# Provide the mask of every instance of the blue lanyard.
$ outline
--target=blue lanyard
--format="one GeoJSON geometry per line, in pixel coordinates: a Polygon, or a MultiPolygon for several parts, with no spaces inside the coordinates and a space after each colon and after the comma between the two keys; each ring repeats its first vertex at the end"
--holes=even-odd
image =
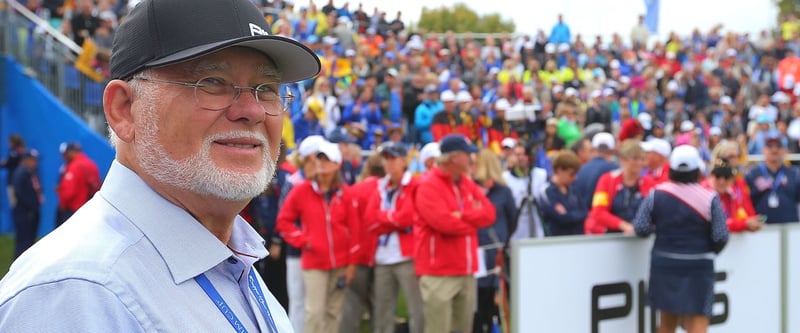
{"type": "Polygon", "coordinates": [[[251,268],[248,276],[248,280],[249,286],[254,295],[255,296],[260,309],[264,317],[269,325],[273,333],[278,333],[277,329],[263,293],[257,280],[253,269],[251,268]]]}
{"type": "MultiPolygon", "coordinates": [[[[774,178],[772,183],[771,190],[773,193],[777,193],[777,189],[778,189],[781,183],[783,176],[783,171],[780,167],[774,178]]],[[[771,175],[763,162],[760,166],[765,176],[767,176],[771,175]]]]}
{"type": "MultiPolygon", "coordinates": [[[[198,284],[217,307],[223,315],[229,322],[236,332],[248,332],[244,326],[232,310],[227,304],[222,296],[217,291],[211,282],[203,273],[194,278],[198,284]]],[[[263,316],[264,316],[270,327],[271,331],[277,333],[278,331],[274,322],[262,291],[256,279],[254,271],[251,269],[248,278],[248,284],[256,299],[263,316]]]]}

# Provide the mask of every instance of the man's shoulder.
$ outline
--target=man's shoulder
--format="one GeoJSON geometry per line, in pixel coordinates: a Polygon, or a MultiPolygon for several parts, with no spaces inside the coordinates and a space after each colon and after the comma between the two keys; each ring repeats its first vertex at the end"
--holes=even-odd
{"type": "Polygon", "coordinates": [[[76,280],[94,284],[106,285],[117,276],[124,275],[125,270],[135,276],[137,271],[142,270],[141,261],[130,259],[147,251],[147,247],[137,249],[137,245],[144,240],[143,234],[123,217],[106,214],[92,206],[98,204],[97,199],[93,199],[67,222],[43,238],[16,260],[7,274],[0,283],[0,303],[28,288],[41,285],[46,285],[69,280],[76,280]]]}

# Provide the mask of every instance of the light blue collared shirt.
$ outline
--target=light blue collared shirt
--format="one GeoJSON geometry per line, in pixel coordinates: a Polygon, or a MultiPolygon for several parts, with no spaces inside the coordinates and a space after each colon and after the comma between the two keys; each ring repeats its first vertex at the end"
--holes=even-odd
{"type": "MultiPolygon", "coordinates": [[[[249,332],[270,332],[269,326],[248,286],[248,275],[254,262],[267,255],[263,239],[240,217],[236,217],[230,242],[227,247],[187,212],[157,194],[138,175],[115,160],[101,190],[67,222],[34,245],[13,263],[8,274],[0,282],[0,332],[232,332],[232,326],[193,278],[201,274],[206,276],[249,332]]],[[[294,332],[284,310],[258,276],[260,285],[279,332],[294,332]]]]}

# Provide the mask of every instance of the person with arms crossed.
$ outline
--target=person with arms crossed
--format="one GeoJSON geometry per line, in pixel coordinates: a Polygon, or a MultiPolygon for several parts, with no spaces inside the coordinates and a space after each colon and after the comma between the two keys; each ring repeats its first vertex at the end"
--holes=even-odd
{"type": "Polygon", "coordinates": [[[572,187],[577,172],[580,167],[580,159],[571,151],[565,150],[558,153],[553,160],[554,173],[545,189],[541,197],[540,206],[544,223],[548,236],[575,235],[580,235],[584,233],[584,224],[588,211],[581,203],[579,198],[572,187]]]}
{"type": "Polygon", "coordinates": [[[320,63],[312,51],[291,39],[266,34],[270,29],[259,10],[248,0],[145,0],[134,8],[116,32],[110,66],[111,80],[105,87],[103,105],[117,155],[99,192],[63,225],[48,235],[18,258],[0,284],[0,331],[7,332],[186,332],[205,331],[292,332],[288,318],[251,264],[268,255],[263,239],[237,214],[269,184],[275,168],[281,137],[282,114],[289,96],[281,96],[277,87],[283,82],[302,81],[319,73],[320,63]]]}
{"type": "Polygon", "coordinates": [[[441,155],[438,159],[438,165],[421,178],[414,197],[416,210],[420,217],[419,226],[414,235],[416,244],[415,263],[423,301],[424,321],[424,332],[431,333],[459,331],[468,333],[472,328],[476,282],[473,276],[477,269],[477,229],[491,225],[495,220],[495,208],[480,188],[469,176],[471,156],[479,150],[463,135],[453,134],[444,137],[440,142],[441,155]]]}
{"type": "Polygon", "coordinates": [[[373,188],[375,192],[368,205],[365,224],[371,237],[369,249],[374,265],[374,289],[375,325],[374,332],[387,333],[395,332],[395,313],[399,288],[404,294],[409,315],[409,332],[420,333],[423,328],[423,306],[413,260],[414,243],[413,226],[418,219],[413,200],[414,191],[418,182],[407,169],[408,148],[402,143],[387,142],[379,147],[378,152],[382,158],[387,175],[379,180],[373,188]]]}

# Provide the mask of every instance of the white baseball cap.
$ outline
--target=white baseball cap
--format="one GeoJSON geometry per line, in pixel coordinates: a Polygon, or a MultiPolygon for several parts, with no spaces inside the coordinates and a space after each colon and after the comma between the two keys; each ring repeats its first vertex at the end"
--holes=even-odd
{"type": "Polygon", "coordinates": [[[777,91],[779,92],[774,93],[771,98],[772,102],[779,103],[787,103],[791,102],[791,100],[787,94],[781,91],[777,91]]]}
{"type": "Polygon", "coordinates": [[[342,157],[340,149],[338,144],[327,142],[323,142],[325,143],[320,144],[319,149],[317,155],[323,155],[327,157],[331,161],[338,164],[342,164],[342,157]]]}
{"type": "Polygon", "coordinates": [[[443,102],[451,102],[456,100],[456,96],[455,95],[452,91],[448,90],[446,90],[442,92],[440,96],[440,101],[443,102]]]}
{"type": "Polygon", "coordinates": [[[672,152],[670,158],[670,169],[683,172],[688,171],[698,170],[703,167],[703,161],[698,151],[695,147],[688,145],[682,145],[675,148],[672,152]]]}
{"type": "Polygon", "coordinates": [[[641,143],[642,149],[646,152],[655,152],[665,157],[670,157],[671,151],[671,146],[669,142],[663,139],[657,138],[652,138],[648,140],[641,143]]]}
{"type": "Polygon", "coordinates": [[[495,103],[495,110],[506,110],[511,108],[511,105],[507,99],[503,98],[498,100],[495,103]]]}
{"type": "Polygon", "coordinates": [[[695,124],[690,120],[685,120],[681,122],[680,127],[680,131],[682,132],[686,132],[691,131],[695,129],[695,124]]]}
{"type": "Polygon", "coordinates": [[[728,96],[722,96],[721,98],[720,96],[719,103],[722,105],[732,105],[732,98],[728,96]]]}
{"type": "Polygon", "coordinates": [[[509,137],[507,137],[502,140],[501,145],[504,148],[511,148],[515,147],[517,142],[516,139],[509,137]]]}
{"type": "Polygon", "coordinates": [[[600,148],[601,145],[605,145],[609,149],[615,149],[615,139],[613,135],[607,132],[601,132],[596,134],[592,138],[591,143],[594,148],[600,148]]]}
{"type": "Polygon", "coordinates": [[[465,102],[470,102],[473,100],[472,96],[469,92],[462,90],[461,92],[460,90],[456,96],[456,102],[460,103],[465,102]]]}
{"type": "Polygon", "coordinates": [[[322,143],[326,143],[327,141],[325,138],[319,135],[313,135],[305,138],[300,144],[298,148],[298,152],[301,157],[306,157],[310,155],[318,152],[322,143]]]}
{"type": "Polygon", "coordinates": [[[640,124],[644,130],[648,130],[652,129],[652,117],[649,113],[643,112],[642,112],[638,114],[637,118],[640,124]]]}
{"type": "Polygon", "coordinates": [[[440,148],[439,147],[439,143],[436,142],[432,142],[427,144],[420,150],[420,160],[424,162],[430,158],[435,158],[441,156],[440,148]]]}

